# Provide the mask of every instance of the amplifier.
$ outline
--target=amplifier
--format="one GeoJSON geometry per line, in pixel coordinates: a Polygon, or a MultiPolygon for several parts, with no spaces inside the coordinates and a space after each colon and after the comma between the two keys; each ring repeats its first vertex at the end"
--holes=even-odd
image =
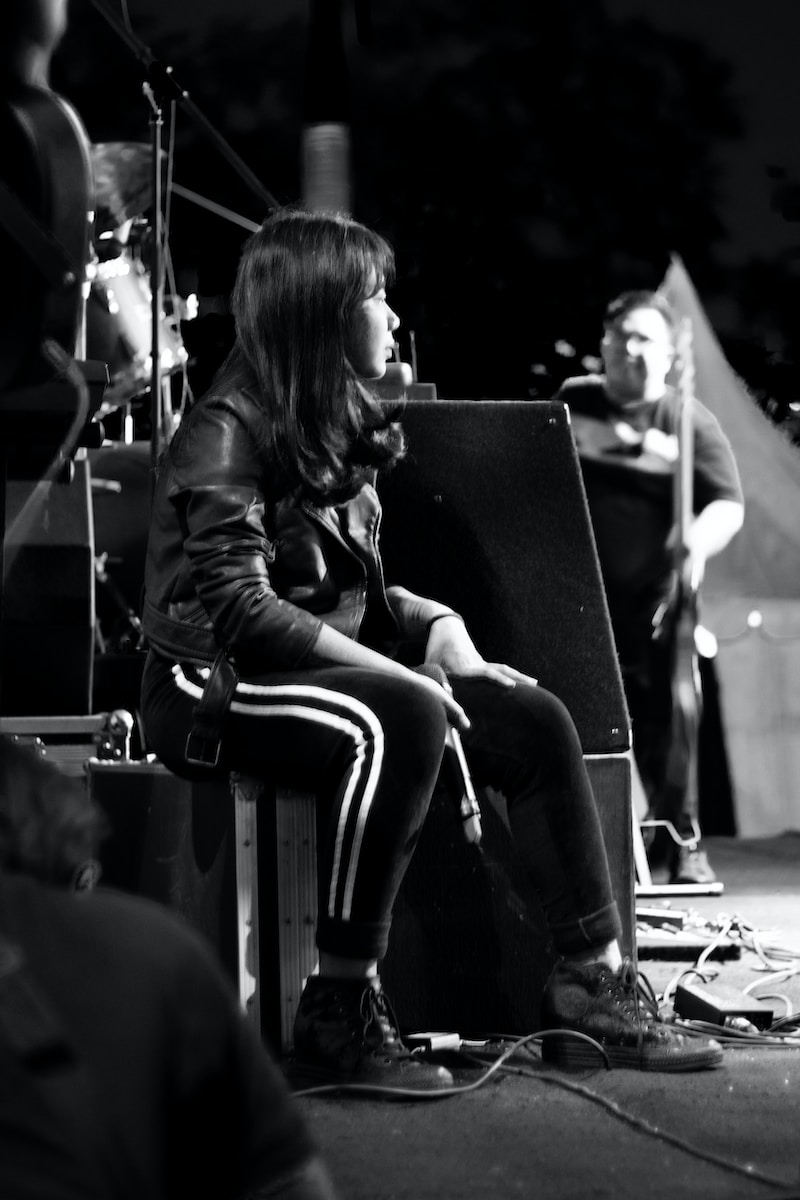
{"type": "Polygon", "coordinates": [[[91,711],[95,610],[94,541],[88,463],[84,457],[75,461],[73,482],[52,481],[42,485],[30,480],[9,480],[6,495],[5,546],[6,574],[3,591],[3,620],[0,629],[0,713],[9,716],[60,714],[82,715],[91,711]]]}
{"type": "MultiPolygon", "coordinates": [[[[542,992],[555,960],[539,900],[509,830],[503,798],[487,788],[479,793],[483,830],[481,849],[467,843],[453,815],[451,800],[438,788],[397,900],[389,948],[380,973],[404,1028],[458,1030],[461,1034],[499,1032],[521,1036],[538,1028],[542,992]]],[[[584,758],[596,799],[607,846],[613,887],[623,925],[623,952],[634,956],[630,781],[629,755],[591,755],[584,758]]]]}

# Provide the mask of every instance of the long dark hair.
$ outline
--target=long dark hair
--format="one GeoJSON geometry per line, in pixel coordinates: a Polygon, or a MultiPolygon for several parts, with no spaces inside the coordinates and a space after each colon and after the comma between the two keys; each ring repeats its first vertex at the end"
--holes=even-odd
{"type": "Polygon", "coordinates": [[[376,286],[390,285],[394,275],[394,255],[388,243],[374,231],[343,215],[284,209],[271,216],[245,244],[232,297],[232,307],[236,325],[236,344],[213,383],[209,396],[238,387],[256,392],[264,413],[261,444],[281,471],[289,491],[319,503],[333,503],[353,495],[376,468],[393,464],[404,452],[404,438],[394,412],[386,413],[377,397],[359,380],[348,359],[347,348],[356,308],[376,286]]]}

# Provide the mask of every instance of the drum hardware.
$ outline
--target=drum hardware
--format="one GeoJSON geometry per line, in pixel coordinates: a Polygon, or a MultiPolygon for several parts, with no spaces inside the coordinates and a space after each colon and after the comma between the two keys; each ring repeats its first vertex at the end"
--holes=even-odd
{"type": "Polygon", "coordinates": [[[157,350],[159,361],[159,400],[163,415],[163,429],[170,437],[178,418],[173,411],[172,376],[181,372],[185,385],[189,357],[181,337],[180,322],[196,316],[196,300],[172,295],[154,297],[145,261],[150,252],[146,241],[153,230],[145,214],[152,203],[152,183],[148,174],[154,151],[148,143],[108,142],[93,145],[90,151],[94,175],[96,209],[94,259],[89,268],[90,290],[87,311],[87,337],[95,354],[109,362],[110,380],[104,399],[103,414],[118,413],[120,420],[120,436],[126,445],[135,441],[133,409],[152,398],[154,322],[157,314],[157,350]]]}
{"type": "MultiPolygon", "coordinates": [[[[112,600],[122,619],[122,630],[119,636],[115,637],[113,649],[117,652],[141,651],[144,647],[144,632],[141,620],[127,601],[108,571],[107,566],[109,556],[106,551],[94,557],[94,569],[96,582],[101,586],[112,600]]],[[[101,655],[108,653],[111,647],[103,634],[98,621],[95,630],[97,650],[101,655]]]]}
{"type": "MultiPolygon", "coordinates": [[[[141,216],[151,208],[153,200],[151,168],[153,150],[151,143],[125,142],[94,143],[89,149],[94,181],[96,211],[95,224],[95,236],[102,241],[141,216]]],[[[161,164],[165,164],[167,156],[162,151],[161,164]]]]}
{"type": "Polygon", "coordinates": [[[106,492],[118,495],[122,493],[122,485],[118,480],[99,479],[91,478],[91,487],[92,493],[97,492],[106,492]]]}
{"type": "Polygon", "coordinates": [[[155,195],[162,187],[168,155],[158,147],[159,170],[152,168],[156,158],[152,144],[116,141],[93,144],[90,149],[96,211],[94,226],[94,260],[90,267],[89,302],[87,306],[87,337],[95,353],[109,362],[110,380],[104,400],[104,414],[119,412],[122,438],[128,445],[135,440],[133,407],[149,401],[152,416],[154,389],[161,433],[168,441],[179,419],[173,411],[172,374],[183,373],[185,394],[188,356],[180,334],[180,322],[195,316],[196,304],[151,286],[153,275],[145,264],[156,251],[155,242],[161,237],[155,195]],[[158,365],[153,360],[154,346],[158,365]]]}
{"type": "Polygon", "coordinates": [[[92,549],[96,587],[95,621],[96,625],[96,646],[99,654],[127,653],[142,648],[140,602],[144,581],[144,569],[148,530],[151,477],[150,443],[147,438],[131,444],[108,442],[98,449],[89,452],[93,517],[93,542],[92,549]]]}
{"type": "MultiPolygon", "coordinates": [[[[104,410],[108,411],[128,405],[145,396],[151,383],[152,369],[152,307],[154,302],[148,273],[140,259],[125,247],[119,256],[94,263],[91,301],[88,317],[89,337],[93,352],[103,349],[109,362],[110,380],[104,399],[104,410]]],[[[192,298],[166,297],[159,318],[159,355],[161,376],[168,376],[186,369],[189,358],[180,334],[180,321],[191,319],[197,310],[192,298]]]]}
{"type": "Polygon", "coordinates": [[[259,224],[208,198],[173,181],[171,185],[171,191],[176,195],[245,229],[253,234],[261,228],[259,224]]]}
{"type": "MultiPolygon", "coordinates": [[[[151,459],[155,464],[170,430],[165,427],[174,420],[174,413],[165,414],[161,393],[162,378],[160,368],[160,324],[161,320],[164,235],[162,159],[161,139],[164,107],[168,106],[172,115],[179,107],[211,141],[218,151],[269,211],[280,206],[277,200],[192,101],[188,90],[181,85],[172,66],[158,59],[152,51],[117,14],[106,0],[89,1],[134,56],[143,69],[142,92],[148,102],[151,139],[149,162],[152,189],[150,210],[153,214],[150,267],[153,301],[151,352],[152,372],[150,393],[151,425],[151,459]]],[[[133,169],[143,158],[134,154],[129,157],[133,169]]]]}

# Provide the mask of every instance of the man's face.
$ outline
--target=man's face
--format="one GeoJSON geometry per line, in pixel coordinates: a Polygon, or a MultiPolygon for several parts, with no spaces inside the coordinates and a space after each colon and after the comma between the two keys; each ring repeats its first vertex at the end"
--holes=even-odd
{"type": "Polygon", "coordinates": [[[631,310],[607,328],[601,343],[601,351],[609,392],[620,400],[657,400],[664,394],[667,375],[674,357],[672,333],[667,321],[657,309],[644,307],[631,310]]]}

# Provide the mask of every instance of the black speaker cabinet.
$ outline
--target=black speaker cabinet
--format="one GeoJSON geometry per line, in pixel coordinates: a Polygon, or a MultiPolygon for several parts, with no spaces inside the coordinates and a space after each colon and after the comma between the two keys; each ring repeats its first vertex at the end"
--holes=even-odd
{"type": "MultiPolygon", "coordinates": [[[[519,1036],[539,1028],[541,995],[555,959],[538,897],[510,834],[503,798],[488,789],[479,794],[484,834],[480,848],[467,843],[454,816],[451,799],[438,789],[396,904],[389,949],[380,972],[404,1030],[458,1030],[462,1035],[496,1033],[519,1036]]],[[[612,880],[623,923],[624,952],[634,954],[630,869],[620,866],[622,847],[630,845],[630,807],[630,761],[627,755],[588,756],[586,763],[601,812],[605,812],[605,834],[617,852],[611,855],[612,880]]]]}
{"type": "Polygon", "coordinates": [[[94,544],[88,463],[79,457],[74,464],[74,478],[68,483],[9,479],[6,492],[5,567],[0,673],[0,711],[4,715],[84,715],[91,712],[94,641],[94,544]]]}
{"type": "MultiPolygon", "coordinates": [[[[631,823],[630,724],[580,469],[566,408],[562,403],[514,401],[422,401],[407,405],[402,418],[409,445],[407,456],[380,485],[384,508],[382,547],[387,579],[447,603],[463,615],[480,651],[490,660],[507,662],[533,675],[567,704],[578,728],[603,827],[626,951],[633,954],[634,884],[631,823]]],[[[553,960],[539,902],[510,837],[502,797],[483,793],[484,839],[480,852],[464,842],[447,799],[437,794],[399,898],[383,977],[406,1026],[523,1033],[536,1026],[541,992],[553,960]]]]}
{"type": "Polygon", "coordinates": [[[586,753],[623,752],[629,748],[629,720],[580,469],[565,404],[550,402],[453,400],[410,402],[401,416],[409,444],[407,457],[379,483],[384,512],[381,541],[387,579],[451,605],[463,615],[480,651],[490,660],[507,662],[532,675],[563,700],[572,713],[586,753]]]}

